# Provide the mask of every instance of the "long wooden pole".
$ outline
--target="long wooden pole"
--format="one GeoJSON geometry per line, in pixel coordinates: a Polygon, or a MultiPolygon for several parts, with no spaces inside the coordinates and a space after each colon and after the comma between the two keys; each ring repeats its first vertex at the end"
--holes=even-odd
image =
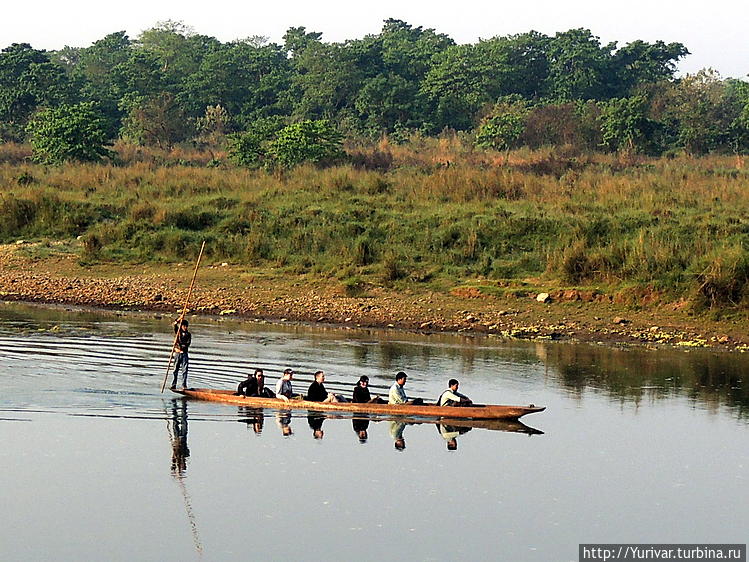
{"type": "Polygon", "coordinates": [[[186,314],[200,263],[206,242],[203,241],[196,263],[192,279],[182,312],[177,322],[178,327],[171,350],[168,364],[161,389],[162,394],[164,391],[171,366],[171,364],[174,354],[174,349],[177,343],[180,333],[182,322],[186,314]]]}

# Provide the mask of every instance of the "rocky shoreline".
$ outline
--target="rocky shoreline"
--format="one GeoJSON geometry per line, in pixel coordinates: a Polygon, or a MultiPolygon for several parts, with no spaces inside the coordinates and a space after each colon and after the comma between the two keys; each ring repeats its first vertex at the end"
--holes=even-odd
{"type": "MultiPolygon", "coordinates": [[[[689,318],[675,307],[652,306],[645,310],[634,311],[600,294],[591,299],[566,291],[552,291],[540,300],[534,295],[503,299],[470,291],[455,290],[449,293],[401,291],[372,286],[363,296],[348,297],[337,282],[323,279],[292,278],[255,275],[245,269],[215,265],[206,268],[193,294],[189,313],[238,317],[253,320],[318,323],[351,327],[396,329],[427,333],[455,333],[469,335],[538,340],[563,340],[619,345],[671,346],[686,348],[703,347],[731,351],[749,351],[749,341],[740,322],[725,323],[689,318]]],[[[11,259],[0,260],[0,300],[72,305],[131,311],[150,311],[176,315],[183,307],[192,271],[186,263],[170,268],[132,266],[119,268],[125,275],[112,276],[111,268],[82,268],[71,260],[30,261],[16,256],[11,259]]]]}

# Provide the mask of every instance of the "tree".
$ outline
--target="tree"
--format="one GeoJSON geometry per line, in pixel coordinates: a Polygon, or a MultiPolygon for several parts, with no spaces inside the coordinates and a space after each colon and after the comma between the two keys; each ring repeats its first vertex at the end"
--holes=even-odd
{"type": "Polygon", "coordinates": [[[206,107],[204,116],[198,119],[196,123],[196,127],[200,134],[199,140],[203,141],[215,146],[221,143],[228,131],[230,120],[230,114],[220,105],[206,107]]]}
{"type": "Polygon", "coordinates": [[[673,142],[692,154],[701,154],[730,145],[732,126],[741,115],[743,108],[741,101],[734,94],[735,90],[730,89],[715,70],[705,69],[696,74],[687,76],[669,87],[663,100],[662,119],[670,128],[674,137],[673,142]]]}
{"type": "Polygon", "coordinates": [[[170,92],[162,92],[157,95],[148,97],[138,96],[133,96],[123,100],[123,106],[129,109],[121,130],[121,136],[128,140],[139,144],[152,145],[167,149],[172,148],[175,144],[190,138],[194,131],[194,123],[189,120],[170,92]]]}
{"type": "Polygon", "coordinates": [[[33,112],[41,105],[53,105],[72,100],[73,96],[66,74],[62,67],[52,62],[47,52],[34,49],[28,44],[11,44],[0,52],[0,139],[4,137],[13,140],[22,140],[24,128],[33,112]]]}
{"type": "Polygon", "coordinates": [[[291,58],[295,58],[311,44],[320,42],[323,34],[319,32],[307,32],[305,26],[289,28],[283,37],[285,50],[291,58]]]}
{"type": "Polygon", "coordinates": [[[676,70],[676,63],[690,53],[682,43],[671,43],[667,44],[661,41],[650,43],[637,40],[619,49],[613,54],[612,69],[617,81],[615,85],[616,91],[613,95],[628,96],[639,86],[645,84],[650,84],[672,79],[676,70]]]}
{"type": "Polygon", "coordinates": [[[526,102],[518,97],[512,97],[497,103],[489,116],[480,124],[476,137],[476,145],[497,150],[509,150],[523,133],[529,110],[526,102]]]}
{"type": "Polygon", "coordinates": [[[58,107],[41,110],[31,119],[26,128],[30,136],[34,159],[42,163],[57,164],[72,160],[83,161],[96,161],[113,156],[113,152],[105,147],[108,142],[105,121],[92,102],[83,102],[75,105],[62,104],[58,107]]]}
{"type": "Polygon", "coordinates": [[[549,60],[548,93],[554,99],[562,101],[597,99],[606,99],[612,95],[611,78],[612,51],[616,48],[616,42],[602,46],[598,38],[586,29],[573,29],[568,31],[557,33],[549,44],[548,54],[549,60]]]}
{"type": "Polygon", "coordinates": [[[251,41],[236,41],[213,50],[202,59],[197,72],[184,80],[184,89],[178,98],[190,116],[198,117],[207,106],[222,105],[234,118],[236,128],[247,127],[256,118],[269,115],[290,113],[291,108],[284,93],[290,88],[291,74],[291,65],[283,48],[275,44],[258,45],[251,41]]]}
{"type": "Polygon", "coordinates": [[[601,103],[602,110],[600,118],[603,144],[615,150],[620,150],[632,152],[643,150],[650,141],[655,123],[648,117],[649,105],[647,98],[643,96],[636,96],[628,98],[617,98],[601,103]]]}
{"type": "Polygon", "coordinates": [[[536,31],[524,34],[483,40],[474,45],[454,45],[434,56],[432,66],[421,83],[421,92],[430,107],[430,129],[435,132],[447,127],[460,130],[473,128],[480,112],[503,96],[518,94],[529,100],[543,95],[548,71],[547,51],[550,38],[536,31]]]}

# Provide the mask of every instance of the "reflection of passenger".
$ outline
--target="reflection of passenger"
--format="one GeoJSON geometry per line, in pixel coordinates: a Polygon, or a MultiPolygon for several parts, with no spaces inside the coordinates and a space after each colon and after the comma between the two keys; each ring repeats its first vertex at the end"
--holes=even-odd
{"type": "Polygon", "coordinates": [[[287,410],[285,411],[278,411],[276,414],[276,421],[279,428],[280,428],[283,436],[289,436],[293,434],[293,432],[290,426],[291,420],[291,412],[287,410]]]}
{"type": "Polygon", "coordinates": [[[405,392],[404,387],[406,383],[407,377],[406,373],[401,371],[396,374],[396,382],[390,387],[389,396],[388,404],[403,404],[422,405],[424,401],[420,398],[409,400],[405,392]]]}
{"type": "Polygon", "coordinates": [[[358,436],[360,443],[365,443],[368,438],[368,433],[367,431],[370,423],[370,419],[352,418],[352,424],[353,430],[358,436]]]}
{"type": "Polygon", "coordinates": [[[390,430],[390,434],[394,441],[394,445],[395,449],[400,450],[404,450],[406,447],[405,438],[404,440],[403,433],[406,425],[405,422],[395,421],[389,421],[390,430]]]}
{"type": "Polygon", "coordinates": [[[377,396],[373,397],[372,398],[368,387],[369,380],[368,376],[362,375],[359,380],[353,391],[352,402],[357,403],[383,403],[384,401],[377,396]]]}
{"type": "Polygon", "coordinates": [[[171,469],[173,474],[180,476],[184,474],[187,468],[187,459],[190,455],[190,453],[187,442],[188,427],[187,422],[187,406],[185,400],[172,400],[172,430],[171,434],[172,444],[172,456],[171,469]]]}
{"type": "Polygon", "coordinates": [[[437,424],[437,429],[442,437],[446,441],[447,449],[452,451],[457,449],[457,437],[471,430],[469,427],[458,427],[441,424],[437,424]]]}
{"type": "Polygon", "coordinates": [[[323,439],[324,435],[322,428],[323,422],[325,417],[318,414],[310,413],[307,417],[309,426],[312,430],[314,439],[323,439]]]}
{"type": "Polygon", "coordinates": [[[248,427],[252,426],[253,431],[258,435],[262,433],[264,422],[263,409],[249,408],[241,406],[239,408],[240,421],[244,421],[248,427]]]}
{"type": "Polygon", "coordinates": [[[314,381],[310,384],[306,398],[306,400],[316,402],[339,402],[334,394],[327,392],[324,386],[325,375],[324,371],[320,370],[314,373],[314,381]]]}
{"type": "Polygon", "coordinates": [[[468,406],[472,405],[472,401],[466,396],[458,392],[459,382],[455,379],[450,379],[448,385],[448,389],[442,392],[438,400],[438,406],[468,406]]]}

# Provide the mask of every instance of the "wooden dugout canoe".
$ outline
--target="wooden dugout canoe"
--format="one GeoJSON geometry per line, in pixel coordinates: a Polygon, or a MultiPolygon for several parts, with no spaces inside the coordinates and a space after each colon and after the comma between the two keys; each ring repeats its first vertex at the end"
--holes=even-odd
{"type": "Polygon", "coordinates": [[[332,403],[315,402],[303,400],[291,400],[287,402],[282,399],[238,396],[232,391],[201,388],[172,391],[191,399],[220,402],[240,406],[289,410],[310,410],[324,412],[346,412],[392,416],[413,416],[433,418],[489,420],[517,420],[525,415],[543,411],[546,407],[499,405],[475,405],[468,407],[442,407],[434,405],[400,405],[344,402],[332,403]]]}

